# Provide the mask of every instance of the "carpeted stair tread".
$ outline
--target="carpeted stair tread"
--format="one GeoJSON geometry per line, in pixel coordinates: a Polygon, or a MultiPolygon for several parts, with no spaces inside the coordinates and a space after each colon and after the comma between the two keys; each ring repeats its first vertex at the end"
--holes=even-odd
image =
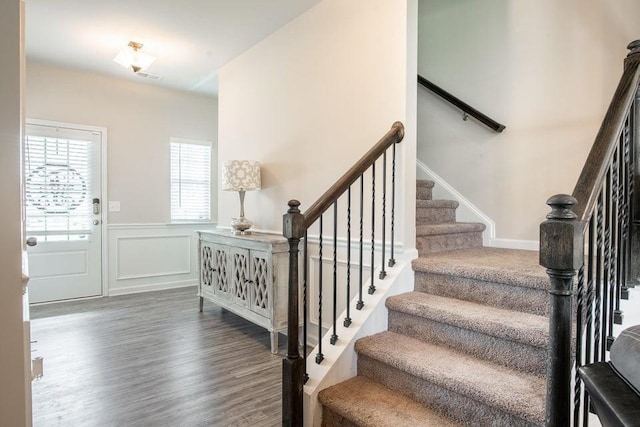
{"type": "Polygon", "coordinates": [[[478,332],[488,335],[540,348],[546,348],[548,344],[548,318],[532,314],[498,308],[463,300],[455,299],[418,292],[410,292],[390,297],[386,301],[386,305],[389,309],[478,332]]]}
{"type": "Polygon", "coordinates": [[[549,281],[545,269],[538,264],[538,252],[525,250],[479,247],[431,254],[413,260],[412,264],[414,271],[463,277],[485,281],[531,288],[547,290],[549,281]]]}
{"type": "Polygon", "coordinates": [[[392,332],[387,331],[358,340],[354,346],[358,353],[419,378],[515,416],[534,424],[543,425],[545,412],[544,402],[546,381],[533,375],[518,372],[494,363],[392,332]]]}
{"type": "Polygon", "coordinates": [[[348,422],[326,422],[327,417],[323,415],[323,426],[345,425],[349,422],[353,425],[368,427],[392,427],[405,426],[440,427],[457,426],[458,424],[447,419],[417,402],[399,393],[393,391],[367,378],[361,376],[357,376],[346,381],[323,390],[319,393],[318,398],[326,410],[328,409],[348,422]]]}
{"type": "Polygon", "coordinates": [[[485,230],[485,225],[480,223],[471,223],[458,222],[454,223],[416,225],[416,236],[429,236],[475,232],[481,232],[485,230]]]}
{"type": "Polygon", "coordinates": [[[437,208],[456,209],[459,205],[458,201],[448,200],[416,200],[416,208],[437,208]]]}
{"type": "Polygon", "coordinates": [[[419,187],[433,188],[435,184],[435,182],[430,180],[416,180],[416,186],[419,187]]]}
{"type": "Polygon", "coordinates": [[[416,183],[416,199],[421,200],[430,200],[432,197],[432,192],[434,185],[434,181],[424,180],[418,180],[416,183]]]}

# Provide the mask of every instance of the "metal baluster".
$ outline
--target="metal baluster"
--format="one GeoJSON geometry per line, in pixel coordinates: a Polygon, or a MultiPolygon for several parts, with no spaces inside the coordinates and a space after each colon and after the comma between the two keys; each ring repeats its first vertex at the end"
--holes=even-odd
{"type": "Polygon", "coordinates": [[[387,175],[387,154],[386,150],[383,154],[383,172],[382,185],[383,189],[382,202],[382,233],[381,240],[382,244],[381,265],[381,270],[379,274],[379,279],[383,279],[387,276],[385,261],[386,235],[386,197],[387,175]]]}
{"type": "Polygon", "coordinates": [[[396,161],[396,144],[392,144],[392,187],[391,210],[391,233],[390,254],[390,258],[388,264],[389,267],[393,267],[396,263],[394,256],[394,245],[395,217],[395,183],[396,161]]]}
{"type": "Polygon", "coordinates": [[[363,221],[364,197],[364,177],[362,174],[360,177],[360,227],[359,250],[359,290],[358,288],[359,295],[359,299],[356,306],[356,310],[360,310],[364,307],[363,296],[363,240],[364,236],[363,221]]]}
{"type": "Polygon", "coordinates": [[[347,191],[347,263],[346,280],[347,284],[346,293],[346,316],[343,323],[344,327],[349,327],[352,322],[350,315],[351,291],[351,271],[350,273],[351,265],[351,187],[349,187],[347,191]]]}
{"type": "Polygon", "coordinates": [[[623,162],[625,166],[625,174],[624,178],[625,184],[624,194],[625,204],[625,208],[623,214],[623,234],[624,250],[622,254],[624,268],[622,276],[620,292],[620,297],[625,300],[629,298],[629,288],[627,282],[629,274],[632,269],[630,264],[631,258],[631,249],[630,230],[632,218],[633,188],[634,175],[633,160],[631,153],[633,146],[632,142],[635,119],[635,112],[638,105],[634,101],[629,115],[626,130],[628,130],[623,142],[623,162]]]}
{"type": "Polygon", "coordinates": [[[305,229],[303,251],[303,347],[304,369],[304,380],[305,384],[309,380],[309,375],[307,371],[307,364],[306,364],[308,353],[307,345],[308,341],[308,265],[308,230],[305,229]]]}
{"type": "Polygon", "coordinates": [[[624,299],[625,293],[627,273],[629,267],[627,261],[627,252],[630,247],[628,244],[628,227],[630,202],[628,198],[628,184],[630,172],[628,168],[628,147],[630,138],[632,121],[630,115],[627,120],[625,131],[626,131],[625,137],[621,142],[620,152],[621,176],[621,200],[622,198],[621,217],[620,242],[621,242],[619,255],[621,260],[621,268],[619,282],[619,291],[620,299],[624,299]]]}
{"type": "MultiPolygon", "coordinates": [[[[577,299],[576,316],[576,357],[576,369],[584,364],[582,349],[582,327],[583,323],[582,319],[584,300],[584,265],[578,271],[577,299]]],[[[575,375],[574,384],[574,426],[579,427],[581,424],[580,420],[582,389],[582,383],[578,375],[575,375]]]]}
{"type": "Polygon", "coordinates": [[[371,218],[371,255],[370,278],[370,284],[368,290],[368,294],[373,294],[376,290],[374,281],[375,275],[374,276],[375,262],[375,178],[376,174],[375,167],[375,162],[371,166],[372,174],[372,181],[371,185],[372,191],[371,218]]]}
{"type": "Polygon", "coordinates": [[[597,241],[595,287],[595,305],[594,316],[595,320],[594,331],[594,361],[604,361],[604,349],[600,346],[601,328],[601,312],[602,300],[601,295],[602,291],[602,269],[603,247],[603,208],[602,193],[599,194],[597,205],[597,241]]]}
{"type": "Polygon", "coordinates": [[[622,324],[622,312],[620,308],[620,295],[623,265],[621,253],[623,254],[622,246],[623,242],[622,235],[622,229],[624,205],[623,187],[624,179],[624,166],[622,162],[624,134],[624,130],[615,151],[614,162],[616,171],[614,182],[614,187],[615,197],[617,201],[616,208],[614,212],[615,228],[615,234],[616,236],[614,249],[615,261],[614,294],[613,323],[618,324],[622,324]]]}
{"type": "Polygon", "coordinates": [[[333,334],[331,335],[330,342],[334,346],[338,339],[337,330],[337,220],[337,200],[334,204],[333,233],[333,334]]]}
{"type": "MultiPolygon", "coordinates": [[[[585,333],[586,337],[585,344],[585,364],[593,363],[592,347],[593,335],[592,335],[594,300],[594,262],[595,250],[594,246],[595,242],[595,212],[589,220],[588,229],[588,246],[587,255],[588,259],[587,266],[587,292],[586,315],[586,329],[585,333]]],[[[589,409],[589,396],[585,389],[583,389],[583,427],[588,427],[589,409]]]]}
{"type": "Polygon", "coordinates": [[[322,351],[322,340],[323,336],[322,323],[322,305],[323,283],[323,215],[320,215],[319,220],[319,260],[318,287],[319,293],[318,297],[319,301],[318,330],[318,353],[316,354],[315,361],[318,365],[322,362],[324,358],[322,351]]]}
{"type": "Polygon", "coordinates": [[[605,315],[603,317],[603,338],[606,349],[608,351],[613,341],[613,337],[611,332],[612,328],[612,307],[611,288],[613,285],[611,282],[612,258],[612,238],[611,234],[612,230],[611,224],[612,212],[612,168],[610,166],[607,172],[605,182],[605,217],[604,221],[605,227],[605,273],[603,283],[603,311],[605,315]]]}

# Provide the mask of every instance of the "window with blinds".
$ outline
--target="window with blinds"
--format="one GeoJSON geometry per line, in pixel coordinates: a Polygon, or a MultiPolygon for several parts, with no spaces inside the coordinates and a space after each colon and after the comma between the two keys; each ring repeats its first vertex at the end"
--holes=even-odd
{"type": "Polygon", "coordinates": [[[210,222],[211,167],[211,143],[184,141],[172,139],[170,143],[171,171],[171,222],[210,222]]]}
{"type": "Polygon", "coordinates": [[[90,141],[74,140],[36,136],[25,136],[25,206],[26,230],[28,234],[42,236],[47,240],[53,240],[85,238],[91,231],[90,225],[92,209],[90,192],[91,186],[89,169],[91,161],[90,141]]]}

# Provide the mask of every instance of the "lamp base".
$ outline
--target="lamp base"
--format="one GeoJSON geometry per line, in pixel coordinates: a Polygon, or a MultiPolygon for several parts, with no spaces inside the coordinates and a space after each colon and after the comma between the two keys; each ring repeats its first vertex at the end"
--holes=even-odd
{"type": "Polygon", "coordinates": [[[254,223],[243,216],[241,216],[236,218],[232,219],[231,225],[233,229],[232,233],[236,235],[247,235],[251,234],[251,231],[248,231],[254,223]]]}

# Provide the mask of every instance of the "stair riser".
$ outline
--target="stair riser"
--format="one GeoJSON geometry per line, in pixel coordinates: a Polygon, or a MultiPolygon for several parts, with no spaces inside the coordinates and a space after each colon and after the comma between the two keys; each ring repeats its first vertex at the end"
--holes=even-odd
{"type": "Polygon", "coordinates": [[[546,350],[536,347],[491,336],[470,330],[401,312],[389,310],[389,330],[420,340],[461,351],[479,358],[489,360],[503,365],[512,368],[544,378],[546,373],[546,350]]]}
{"type": "Polygon", "coordinates": [[[447,297],[460,299],[488,305],[495,307],[504,308],[544,316],[548,315],[548,308],[549,296],[546,290],[521,287],[482,281],[468,278],[415,271],[415,291],[447,297]]]}
{"type": "Polygon", "coordinates": [[[418,225],[423,224],[431,224],[448,223],[452,223],[456,221],[456,212],[455,208],[416,208],[416,222],[418,225]]]}
{"type": "Polygon", "coordinates": [[[416,239],[416,246],[418,250],[419,256],[424,256],[425,254],[458,249],[479,247],[482,246],[482,232],[469,232],[465,233],[445,234],[440,235],[418,236],[416,239]]]}
{"type": "Polygon", "coordinates": [[[543,425],[543,423],[535,424],[469,397],[458,393],[375,360],[359,353],[358,360],[358,374],[369,378],[383,385],[407,396],[465,425],[512,427],[543,425]]]}
{"type": "Polygon", "coordinates": [[[416,189],[416,198],[419,200],[431,200],[432,198],[432,188],[430,187],[418,186],[416,189]]]}
{"type": "Polygon", "coordinates": [[[336,413],[329,408],[323,405],[322,416],[322,420],[321,427],[359,427],[359,425],[336,413]]]}

